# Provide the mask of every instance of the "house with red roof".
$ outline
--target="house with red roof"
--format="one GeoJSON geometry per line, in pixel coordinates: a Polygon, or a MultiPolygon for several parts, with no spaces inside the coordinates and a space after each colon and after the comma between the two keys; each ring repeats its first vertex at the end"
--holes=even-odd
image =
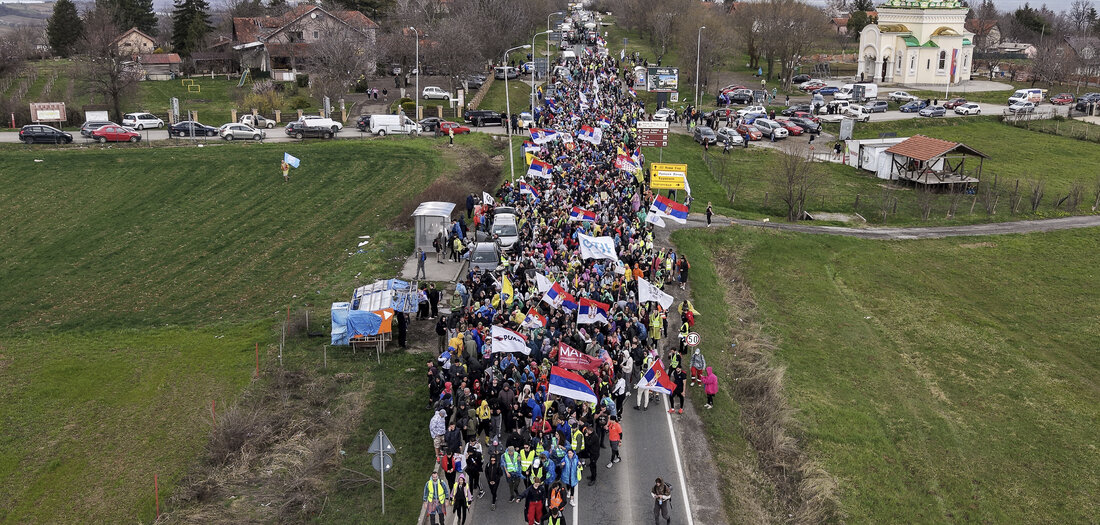
{"type": "MultiPolygon", "coordinates": [[[[275,80],[293,80],[298,73],[309,73],[311,58],[317,53],[326,38],[346,38],[361,39],[367,49],[372,49],[376,41],[377,24],[358,11],[328,9],[312,4],[301,4],[280,16],[248,17],[233,18],[233,50],[238,53],[241,69],[253,68],[263,71],[270,71],[275,80]]],[[[373,61],[368,71],[374,71],[373,61]]]]}

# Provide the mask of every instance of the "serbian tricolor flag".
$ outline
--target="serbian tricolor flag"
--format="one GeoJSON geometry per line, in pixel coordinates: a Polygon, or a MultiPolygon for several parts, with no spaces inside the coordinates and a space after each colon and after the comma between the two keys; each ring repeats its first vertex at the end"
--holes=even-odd
{"type": "Polygon", "coordinates": [[[534,143],[529,141],[525,141],[523,145],[523,149],[525,153],[536,153],[540,151],[541,147],[534,143]]]}
{"type": "Polygon", "coordinates": [[[523,327],[532,329],[544,327],[547,325],[547,321],[545,317],[538,313],[534,308],[530,308],[522,324],[523,327]]]}
{"type": "Polygon", "coordinates": [[[604,126],[610,126],[612,122],[611,121],[607,116],[601,116],[599,120],[600,124],[604,126]]]}
{"type": "Polygon", "coordinates": [[[636,386],[641,389],[653,391],[670,395],[676,386],[666,372],[660,359],[656,359],[649,369],[640,379],[636,386]]]}
{"type": "Polygon", "coordinates": [[[586,221],[595,222],[596,218],[596,214],[592,211],[582,209],[578,207],[573,207],[570,213],[569,221],[586,221]]]}
{"type": "Polygon", "coordinates": [[[589,299],[585,298],[580,298],[579,303],[577,324],[591,324],[599,322],[606,324],[608,323],[610,305],[589,299]]]}
{"type": "Polygon", "coordinates": [[[667,217],[681,224],[685,224],[688,216],[688,210],[687,206],[674,201],[664,196],[657,196],[652,205],[652,209],[655,209],[663,217],[667,217]]]}
{"type": "Polygon", "coordinates": [[[557,138],[557,132],[551,129],[547,129],[531,128],[531,137],[535,144],[542,145],[551,142],[557,138]]]}
{"type": "Polygon", "coordinates": [[[593,128],[589,126],[582,126],[577,133],[577,139],[586,141],[597,145],[601,143],[603,131],[599,128],[593,128]]]}
{"type": "Polygon", "coordinates": [[[549,385],[548,392],[550,393],[584,402],[594,403],[598,402],[595,393],[584,378],[578,374],[570,371],[558,366],[552,366],[548,381],[549,385]]]}
{"type": "MultiPolygon", "coordinates": [[[[547,179],[551,179],[553,166],[550,164],[533,157],[527,173],[527,174],[531,176],[547,179]]],[[[537,194],[535,194],[536,198],[537,194]]]]}
{"type": "Polygon", "coordinates": [[[553,283],[553,285],[547,290],[542,299],[542,301],[547,303],[550,306],[554,308],[560,308],[565,297],[569,295],[559,283],[553,283]]]}
{"type": "Polygon", "coordinates": [[[637,93],[636,92],[632,87],[628,87],[628,93],[633,97],[637,97],[637,93]]]}
{"type": "Polygon", "coordinates": [[[539,194],[535,188],[524,181],[520,180],[518,183],[518,187],[521,194],[528,194],[533,196],[537,202],[539,199],[539,194]]]}

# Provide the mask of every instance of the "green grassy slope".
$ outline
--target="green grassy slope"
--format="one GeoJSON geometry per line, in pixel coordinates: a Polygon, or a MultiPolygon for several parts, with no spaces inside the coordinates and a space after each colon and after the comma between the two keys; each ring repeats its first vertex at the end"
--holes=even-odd
{"type": "MultiPolygon", "coordinates": [[[[678,233],[676,239],[688,253],[708,254],[723,246],[740,255],[742,275],[753,291],[767,326],[779,343],[778,362],[786,366],[786,388],[804,428],[805,447],[838,481],[842,509],[852,523],[1034,522],[1089,522],[1097,513],[1100,461],[1095,449],[1095,429],[1100,422],[1097,341],[1100,302],[1094,297],[1100,278],[1088,256],[1100,245],[1100,233],[1096,229],[1020,236],[891,242],[730,229],[678,233]]],[[[706,264],[693,268],[693,279],[714,278],[706,264]]],[[[723,321],[703,314],[701,332],[723,321]]]]}

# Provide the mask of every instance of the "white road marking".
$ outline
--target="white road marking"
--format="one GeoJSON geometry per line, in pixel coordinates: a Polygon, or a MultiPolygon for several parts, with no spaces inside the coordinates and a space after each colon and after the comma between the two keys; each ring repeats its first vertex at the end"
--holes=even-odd
{"type": "Polygon", "coordinates": [[[683,503],[687,517],[687,525],[694,525],[684,472],[679,452],[678,444],[669,409],[668,395],[662,395],[666,418],[668,425],[673,450],[677,468],[679,483],[681,488],[683,503]]]}
{"type": "Polygon", "coordinates": [[[580,500],[579,496],[580,488],[580,483],[578,479],[578,483],[574,490],[574,498],[576,505],[573,506],[572,519],[572,523],[575,525],[579,525],[578,516],[579,516],[580,500]]]}

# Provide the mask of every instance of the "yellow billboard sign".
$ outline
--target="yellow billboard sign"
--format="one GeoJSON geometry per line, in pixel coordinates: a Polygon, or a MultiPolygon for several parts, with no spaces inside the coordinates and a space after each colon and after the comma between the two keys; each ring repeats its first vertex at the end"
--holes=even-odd
{"type": "Polygon", "coordinates": [[[651,189],[672,189],[676,190],[685,189],[685,185],[687,168],[687,164],[651,163],[650,172],[650,185],[651,189]]]}

